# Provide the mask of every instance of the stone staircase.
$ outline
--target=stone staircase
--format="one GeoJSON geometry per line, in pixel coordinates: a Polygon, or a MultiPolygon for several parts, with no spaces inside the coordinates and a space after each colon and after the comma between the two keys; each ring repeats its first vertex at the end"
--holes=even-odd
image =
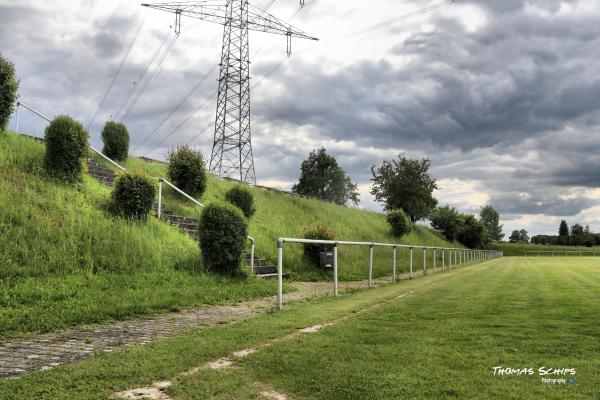
{"type": "MultiPolygon", "coordinates": [[[[193,239],[197,240],[198,236],[198,231],[199,219],[175,215],[173,211],[166,209],[165,210],[164,205],[161,211],[161,219],[165,220],[172,225],[177,227],[182,231],[190,235],[193,239]]],[[[255,254],[254,261],[254,273],[257,277],[266,278],[272,278],[277,276],[277,267],[269,264],[267,260],[259,258],[255,254]]],[[[244,261],[248,266],[250,265],[251,257],[250,253],[244,253],[244,261]]],[[[155,212],[157,209],[157,203],[154,206],[155,212]]]]}
{"type": "Polygon", "coordinates": [[[88,169],[88,174],[93,178],[97,180],[105,185],[110,187],[114,186],[114,184],[116,177],[115,173],[111,169],[92,159],[87,159],[86,162],[88,169]]]}

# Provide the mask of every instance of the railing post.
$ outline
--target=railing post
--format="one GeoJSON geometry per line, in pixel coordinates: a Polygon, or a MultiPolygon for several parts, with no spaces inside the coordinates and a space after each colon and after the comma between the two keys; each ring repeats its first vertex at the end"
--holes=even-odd
{"type": "Polygon", "coordinates": [[[423,248],[423,272],[424,270],[423,275],[427,274],[426,273],[426,248],[423,248]]]}
{"type": "Polygon", "coordinates": [[[16,104],[15,120],[16,124],[16,133],[19,133],[19,112],[20,104],[18,101],[16,104]]]}
{"type": "Polygon", "coordinates": [[[397,249],[395,245],[393,248],[393,278],[392,282],[395,283],[396,283],[397,271],[397,249]]]}
{"type": "Polygon", "coordinates": [[[251,240],[251,245],[250,260],[251,272],[253,276],[254,274],[254,259],[255,245],[255,241],[253,240],[251,240]]]}
{"type": "Polygon", "coordinates": [[[280,311],[283,307],[283,301],[282,297],[283,287],[282,273],[283,261],[283,241],[280,239],[278,242],[277,268],[278,284],[278,307],[280,311]]]}
{"type": "Polygon", "coordinates": [[[442,252],[442,270],[445,271],[445,249],[443,249],[442,252]]]}
{"type": "Polygon", "coordinates": [[[435,275],[436,272],[436,250],[434,247],[433,252],[433,269],[435,275]]]}
{"type": "Polygon", "coordinates": [[[159,179],[159,185],[158,198],[157,215],[159,219],[161,218],[162,208],[162,187],[163,183],[162,179],[159,179]]]}
{"type": "Polygon", "coordinates": [[[409,252],[410,256],[409,258],[410,260],[409,264],[410,272],[410,279],[414,278],[413,277],[413,248],[411,247],[409,252]]]}
{"type": "Polygon", "coordinates": [[[372,282],[373,262],[373,246],[371,243],[369,251],[369,262],[368,281],[368,287],[371,288],[372,286],[372,282]]]}
{"type": "Polygon", "coordinates": [[[463,253],[464,251],[462,250],[460,251],[459,252],[459,267],[462,267],[463,261],[463,253]]]}
{"type": "Polygon", "coordinates": [[[333,248],[333,262],[334,282],[334,295],[337,297],[339,295],[338,278],[338,251],[337,244],[335,244],[333,248]]]}

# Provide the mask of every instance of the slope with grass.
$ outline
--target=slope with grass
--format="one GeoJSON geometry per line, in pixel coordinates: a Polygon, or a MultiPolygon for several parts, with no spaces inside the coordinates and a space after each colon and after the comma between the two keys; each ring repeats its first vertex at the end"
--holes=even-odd
{"type": "Polygon", "coordinates": [[[600,390],[600,360],[596,356],[600,350],[600,298],[588,295],[600,290],[600,272],[595,259],[504,258],[400,284],[289,307],[282,312],[265,315],[229,325],[204,329],[179,337],[91,358],[80,364],[28,375],[18,380],[0,382],[0,399],[104,399],[119,391],[147,386],[161,379],[173,382],[166,392],[175,400],[194,399],[268,399],[261,392],[269,387],[292,398],[313,399],[448,399],[594,399],[600,390]],[[540,366],[548,369],[575,368],[574,384],[545,384],[538,373],[540,366]],[[534,368],[534,375],[493,375],[493,367],[534,368]],[[231,357],[235,368],[220,370],[196,368],[223,357],[231,357]],[[243,349],[257,349],[245,358],[231,355],[243,349]],[[311,333],[299,334],[300,328],[322,326],[311,333]]]}
{"type": "MultiPolygon", "coordinates": [[[[441,247],[463,247],[457,243],[450,243],[427,227],[416,225],[410,233],[399,240],[391,235],[384,215],[359,209],[345,207],[313,199],[301,197],[280,191],[269,190],[258,187],[249,187],[254,196],[257,210],[249,225],[250,234],[256,239],[256,249],[257,255],[275,264],[277,255],[277,237],[301,237],[303,227],[324,224],[334,231],[337,239],[342,240],[407,244],[441,247]]],[[[285,248],[284,271],[294,279],[313,280],[326,278],[330,272],[324,272],[310,263],[303,255],[302,246],[292,245],[285,248]]],[[[340,280],[358,280],[367,278],[368,249],[352,247],[339,250],[340,280]]],[[[209,176],[207,191],[200,200],[204,203],[225,199],[225,193],[238,183],[209,176]]],[[[199,210],[181,196],[166,188],[164,197],[168,208],[187,216],[198,216],[199,210]]],[[[129,169],[141,169],[153,176],[167,177],[166,164],[149,162],[138,158],[130,157],[125,166],[129,169]]],[[[391,274],[391,250],[376,248],[374,254],[374,276],[378,277],[391,274]]],[[[403,250],[400,255],[398,267],[399,271],[406,271],[408,267],[407,251],[403,250]]],[[[416,251],[414,255],[415,265],[422,265],[422,252],[416,251]]]]}
{"type": "Polygon", "coordinates": [[[229,302],[274,294],[274,283],[251,279],[247,281],[223,279],[203,273],[199,248],[194,240],[154,218],[142,223],[131,222],[109,216],[104,210],[110,195],[110,190],[87,176],[81,185],[64,185],[45,176],[42,166],[44,149],[42,144],[27,138],[11,134],[0,138],[0,251],[0,339],[26,333],[50,331],[74,325],[118,319],[189,306],[229,302]]]}

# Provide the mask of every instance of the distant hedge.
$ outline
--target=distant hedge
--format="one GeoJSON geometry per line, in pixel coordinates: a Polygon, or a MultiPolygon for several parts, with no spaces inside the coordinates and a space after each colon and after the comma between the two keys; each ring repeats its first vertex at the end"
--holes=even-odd
{"type": "Polygon", "coordinates": [[[247,188],[240,186],[238,186],[231,189],[226,193],[225,198],[228,202],[238,207],[244,214],[246,218],[250,218],[254,214],[256,210],[254,206],[254,199],[251,191],[247,188]]]}
{"type": "Polygon", "coordinates": [[[10,117],[14,110],[14,106],[17,98],[17,94],[19,83],[15,76],[14,64],[3,57],[0,51],[0,134],[5,130],[10,119],[10,117]]]}
{"type": "Polygon", "coordinates": [[[175,151],[171,151],[168,156],[168,167],[167,172],[169,179],[178,187],[193,197],[200,198],[206,189],[207,181],[207,176],[205,164],[201,152],[193,149],[187,146],[179,146],[175,151]]]}
{"type": "Polygon", "coordinates": [[[80,123],[68,116],[63,115],[55,118],[45,130],[45,143],[46,149],[44,165],[48,173],[53,176],[69,181],[77,181],[82,179],[82,175],[84,168],[84,160],[87,153],[88,133],[80,123]]]}
{"type": "Polygon", "coordinates": [[[103,152],[105,155],[113,160],[120,161],[127,161],[130,137],[127,128],[121,123],[110,121],[105,124],[101,134],[104,145],[103,152]]]}
{"type": "Polygon", "coordinates": [[[136,174],[125,174],[117,178],[112,194],[112,198],[113,202],[112,207],[114,213],[125,218],[135,219],[139,220],[146,219],[152,208],[156,192],[156,188],[153,181],[149,178],[145,176],[136,174]]]}
{"type": "Polygon", "coordinates": [[[241,268],[242,256],[246,245],[247,231],[247,221],[240,209],[233,205],[225,202],[217,202],[206,206],[201,214],[199,226],[199,240],[205,267],[209,270],[220,274],[233,276],[241,274],[241,268]]]}

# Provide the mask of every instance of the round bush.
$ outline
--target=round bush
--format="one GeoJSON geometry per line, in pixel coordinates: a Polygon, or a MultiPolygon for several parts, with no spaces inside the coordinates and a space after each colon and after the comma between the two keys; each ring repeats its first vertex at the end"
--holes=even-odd
{"type": "Polygon", "coordinates": [[[0,133],[4,131],[6,128],[11,115],[14,109],[14,105],[17,98],[17,94],[19,83],[15,76],[14,64],[2,57],[0,52],[0,133]]]}
{"type": "Polygon", "coordinates": [[[83,170],[84,162],[84,158],[87,153],[88,134],[81,124],[70,117],[66,116],[60,116],[55,118],[45,130],[45,144],[46,148],[45,159],[45,167],[49,174],[67,180],[73,181],[80,180],[83,170]]]}
{"type": "Polygon", "coordinates": [[[399,238],[407,234],[411,231],[412,227],[412,223],[408,217],[402,209],[398,209],[388,212],[386,218],[391,227],[391,231],[392,235],[399,238]]]}
{"type": "MultiPolygon", "coordinates": [[[[335,235],[333,231],[323,224],[321,224],[314,227],[304,227],[302,235],[304,239],[319,240],[335,240],[335,235]]],[[[315,265],[320,266],[320,253],[332,251],[332,246],[320,244],[304,244],[304,253],[315,265]]]]}
{"type": "Polygon", "coordinates": [[[233,205],[225,202],[218,202],[206,206],[201,214],[199,226],[199,240],[203,258],[206,268],[212,271],[220,274],[234,276],[240,274],[241,270],[242,255],[245,248],[247,235],[247,221],[240,209],[233,205]]]}
{"type": "Polygon", "coordinates": [[[244,214],[246,218],[250,218],[255,212],[254,201],[253,196],[250,190],[244,187],[237,186],[233,188],[226,193],[225,198],[228,202],[238,207],[244,214]]]}
{"type": "Polygon", "coordinates": [[[127,160],[128,154],[130,137],[127,128],[121,123],[109,121],[105,125],[101,134],[104,145],[103,152],[105,155],[113,160],[122,161],[127,160]]]}
{"type": "Polygon", "coordinates": [[[149,178],[145,176],[132,174],[125,174],[117,178],[112,194],[114,212],[122,217],[141,220],[146,219],[152,207],[156,193],[156,188],[153,181],[149,178]]]}
{"type": "Polygon", "coordinates": [[[192,149],[187,146],[179,146],[175,151],[171,151],[168,156],[168,176],[170,181],[189,195],[198,198],[203,194],[206,188],[207,179],[206,168],[201,152],[192,149]]]}

